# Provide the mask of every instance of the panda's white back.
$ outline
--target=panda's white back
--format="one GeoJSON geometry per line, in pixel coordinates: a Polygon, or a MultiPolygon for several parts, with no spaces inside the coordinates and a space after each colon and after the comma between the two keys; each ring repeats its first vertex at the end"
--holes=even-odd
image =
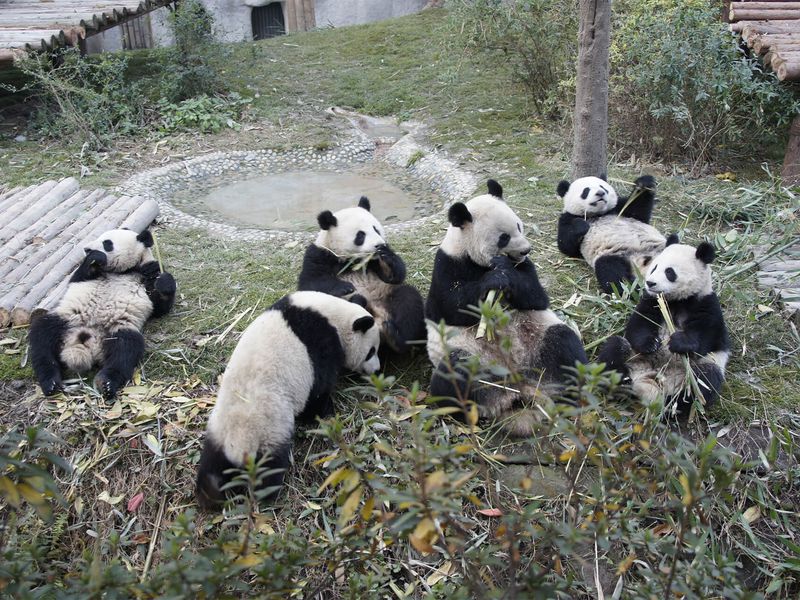
{"type": "Polygon", "coordinates": [[[208,432],[223,443],[226,456],[234,463],[241,464],[245,455],[254,456],[260,450],[266,452],[275,448],[262,448],[264,439],[274,446],[290,441],[294,427],[294,418],[304,409],[314,382],[314,368],[305,346],[293,332],[280,312],[272,310],[262,314],[247,327],[233,353],[223,376],[216,404],[209,418],[208,432]]]}
{"type": "Polygon", "coordinates": [[[108,335],[120,329],[134,329],[141,331],[145,323],[152,313],[153,307],[138,273],[130,273],[124,274],[110,273],[96,279],[69,284],[65,293],[54,312],[66,320],[71,327],[85,326],[108,335]]]}
{"type": "Polygon", "coordinates": [[[581,252],[587,263],[593,267],[596,260],[602,255],[612,254],[629,256],[640,270],[643,265],[638,263],[638,258],[648,258],[644,264],[663,250],[667,239],[656,229],[650,225],[637,220],[613,215],[606,215],[591,221],[591,227],[584,237],[581,246],[581,252]]]}

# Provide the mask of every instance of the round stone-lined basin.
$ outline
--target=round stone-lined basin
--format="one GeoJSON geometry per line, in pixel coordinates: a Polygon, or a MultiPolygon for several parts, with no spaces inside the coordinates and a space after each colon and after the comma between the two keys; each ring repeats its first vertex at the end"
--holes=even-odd
{"type": "Polygon", "coordinates": [[[311,224],[316,225],[316,216],[323,210],[336,211],[343,208],[355,206],[362,195],[371,199],[372,211],[380,222],[400,222],[412,219],[415,215],[415,204],[419,201],[398,186],[384,179],[351,172],[342,173],[318,171],[290,171],[238,181],[213,188],[197,200],[209,209],[231,221],[265,228],[295,231],[307,231],[311,224]]]}

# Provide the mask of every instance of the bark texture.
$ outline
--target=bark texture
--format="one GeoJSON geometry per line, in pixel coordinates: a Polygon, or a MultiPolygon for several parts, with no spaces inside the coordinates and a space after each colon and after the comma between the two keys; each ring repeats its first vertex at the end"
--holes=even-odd
{"type": "Polygon", "coordinates": [[[574,136],[572,170],[573,179],[585,176],[605,176],[607,169],[608,91],[611,9],[610,0],[579,0],[579,49],[577,71],[576,100],[574,118],[574,136]]]}

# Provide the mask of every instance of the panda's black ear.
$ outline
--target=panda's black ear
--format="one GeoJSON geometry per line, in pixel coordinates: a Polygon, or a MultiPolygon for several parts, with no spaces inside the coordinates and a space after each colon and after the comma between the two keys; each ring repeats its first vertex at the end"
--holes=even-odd
{"type": "Polygon", "coordinates": [[[461,228],[468,222],[472,222],[472,216],[464,203],[456,202],[450,208],[448,212],[448,219],[453,226],[461,228]]]}
{"type": "Polygon", "coordinates": [[[715,258],[715,252],[714,248],[710,243],[706,242],[702,242],[697,248],[695,254],[697,258],[705,264],[709,264],[713,262],[715,258]]]}
{"type": "Polygon", "coordinates": [[[678,244],[680,241],[679,237],[677,233],[672,233],[667,237],[666,242],[666,246],[669,246],[674,244],[678,244]]]}
{"type": "Polygon", "coordinates": [[[561,180],[557,186],[557,193],[559,197],[563,198],[570,186],[570,182],[565,180],[561,180]]]}
{"type": "Polygon", "coordinates": [[[141,242],[146,247],[152,247],[154,243],[152,234],[149,230],[145,230],[137,235],[137,241],[141,242]]]}
{"type": "Polygon", "coordinates": [[[607,173],[601,173],[598,178],[608,183],[608,180],[607,173]]]}
{"type": "Polygon", "coordinates": [[[353,324],[353,331],[364,333],[374,326],[374,318],[368,315],[358,318],[353,324]]]}
{"type": "Polygon", "coordinates": [[[336,226],[338,222],[336,218],[330,210],[327,210],[320,213],[317,218],[319,225],[321,229],[326,230],[336,226]]]}
{"type": "Polygon", "coordinates": [[[366,299],[363,295],[356,293],[349,297],[349,302],[354,303],[366,309],[368,303],[366,299]]]}
{"type": "Polygon", "coordinates": [[[496,180],[490,179],[487,181],[487,185],[488,193],[491,195],[502,199],[503,195],[503,188],[496,180]]]}
{"type": "Polygon", "coordinates": [[[371,209],[370,203],[369,199],[365,196],[361,196],[358,203],[358,207],[365,209],[365,210],[370,211],[371,209]]]}

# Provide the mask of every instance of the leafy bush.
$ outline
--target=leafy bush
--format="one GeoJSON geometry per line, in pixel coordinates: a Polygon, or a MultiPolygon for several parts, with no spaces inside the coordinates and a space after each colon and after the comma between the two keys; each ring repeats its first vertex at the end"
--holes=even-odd
{"type": "Polygon", "coordinates": [[[124,53],[106,54],[90,57],[82,57],[77,49],[64,49],[52,56],[41,54],[31,54],[15,64],[31,81],[23,88],[9,90],[13,92],[28,94],[38,100],[38,107],[34,115],[33,126],[46,136],[68,138],[84,141],[93,149],[105,148],[116,136],[131,134],[139,130],[146,121],[146,109],[144,97],[139,86],[126,80],[128,57],[124,53]]]}
{"type": "Polygon", "coordinates": [[[198,96],[219,94],[227,91],[228,86],[221,66],[224,60],[229,54],[222,45],[214,39],[214,19],[198,0],[189,0],[179,3],[170,16],[170,23],[174,35],[175,45],[168,49],[161,85],[161,96],[169,102],[175,102],[198,96]]]}
{"type": "Polygon", "coordinates": [[[467,46],[500,50],[511,65],[515,76],[526,88],[538,113],[542,115],[553,115],[571,111],[574,103],[571,97],[565,104],[561,88],[573,78],[577,44],[577,13],[574,0],[450,0],[448,4],[456,30],[463,35],[467,46]]]}
{"type": "Polygon", "coordinates": [[[612,80],[610,88],[614,110],[610,120],[621,141],[641,147],[647,152],[665,156],[688,156],[697,171],[705,164],[722,156],[751,155],[753,143],[761,145],[778,139],[786,133],[787,125],[800,108],[798,96],[789,86],[780,84],[774,74],[764,72],[759,60],[746,54],[735,37],[719,19],[719,8],[696,0],[624,0],[615,5],[615,18],[612,51],[612,80]]]}
{"type": "Polygon", "coordinates": [[[215,133],[226,127],[236,129],[240,126],[237,122],[243,109],[250,101],[242,98],[237,94],[233,93],[226,97],[209,96],[203,95],[174,103],[168,102],[163,99],[157,105],[161,117],[162,127],[164,131],[198,130],[205,133],[215,133]]]}

